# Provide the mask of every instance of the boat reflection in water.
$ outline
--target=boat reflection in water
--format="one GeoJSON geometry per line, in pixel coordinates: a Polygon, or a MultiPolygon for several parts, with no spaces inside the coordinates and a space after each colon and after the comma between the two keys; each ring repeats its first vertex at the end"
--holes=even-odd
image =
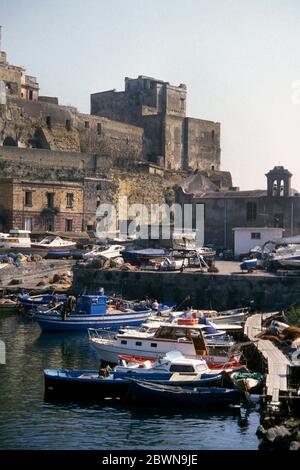
{"type": "Polygon", "coordinates": [[[0,334],[7,347],[6,365],[0,368],[0,412],[1,418],[0,449],[15,450],[31,449],[60,450],[78,450],[141,449],[257,449],[258,441],[255,433],[259,423],[259,412],[253,407],[244,419],[245,409],[208,410],[168,410],[154,407],[144,409],[135,405],[125,405],[118,401],[106,400],[100,403],[88,403],[83,397],[70,401],[44,399],[44,385],[43,372],[44,368],[83,369],[98,369],[99,363],[95,352],[88,344],[86,332],[78,332],[57,334],[41,333],[37,323],[17,314],[9,313],[0,316],[0,334]]]}

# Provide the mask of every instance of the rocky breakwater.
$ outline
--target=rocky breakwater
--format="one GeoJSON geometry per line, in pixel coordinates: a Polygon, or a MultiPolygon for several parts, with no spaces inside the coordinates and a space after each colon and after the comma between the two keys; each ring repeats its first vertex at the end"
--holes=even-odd
{"type": "Polygon", "coordinates": [[[284,420],[276,422],[274,420],[266,421],[268,420],[263,420],[261,425],[258,428],[256,434],[260,440],[259,449],[262,450],[300,450],[300,420],[292,417],[291,418],[284,420]]]}

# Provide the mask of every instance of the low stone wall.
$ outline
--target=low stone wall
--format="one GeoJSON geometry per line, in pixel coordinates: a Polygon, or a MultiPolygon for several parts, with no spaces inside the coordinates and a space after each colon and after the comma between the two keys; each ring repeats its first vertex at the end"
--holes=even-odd
{"type": "Polygon", "coordinates": [[[197,308],[221,310],[243,305],[254,299],[257,309],[279,309],[300,299],[300,277],[259,276],[243,275],[202,274],[198,272],[142,272],[129,272],[88,268],[78,264],[74,268],[74,275],[73,288],[78,293],[87,287],[89,292],[93,293],[98,291],[102,286],[108,294],[114,292],[131,299],[137,299],[147,295],[162,301],[174,301],[179,305],[186,297],[191,296],[187,304],[197,308]]]}
{"type": "Polygon", "coordinates": [[[40,262],[27,262],[21,263],[19,267],[13,266],[15,265],[3,267],[0,271],[0,289],[6,287],[10,287],[11,280],[15,280],[19,281],[18,285],[25,283],[33,283],[37,279],[48,276],[55,273],[65,271],[70,271],[74,263],[74,260],[44,260],[40,262]]]}

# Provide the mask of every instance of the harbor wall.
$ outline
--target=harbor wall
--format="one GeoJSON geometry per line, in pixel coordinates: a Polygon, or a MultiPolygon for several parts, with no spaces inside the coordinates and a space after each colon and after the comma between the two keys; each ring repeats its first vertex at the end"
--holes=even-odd
{"type": "Polygon", "coordinates": [[[74,266],[74,273],[73,288],[74,292],[79,293],[86,287],[90,293],[97,293],[100,287],[104,288],[106,293],[110,294],[114,293],[119,294],[129,299],[139,299],[146,295],[164,302],[173,301],[179,305],[186,297],[191,296],[186,305],[197,308],[221,310],[245,305],[249,301],[254,300],[258,310],[273,309],[280,309],[300,299],[300,277],[294,276],[290,277],[261,275],[252,276],[244,274],[236,275],[204,274],[197,272],[148,272],[144,271],[134,272],[129,272],[117,270],[102,270],[85,267],[79,264],[74,266]]]}

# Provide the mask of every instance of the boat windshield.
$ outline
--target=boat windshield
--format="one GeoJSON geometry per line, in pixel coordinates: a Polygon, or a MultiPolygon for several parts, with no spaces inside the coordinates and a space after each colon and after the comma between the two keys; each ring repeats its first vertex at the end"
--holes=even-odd
{"type": "Polygon", "coordinates": [[[170,367],[170,372],[195,372],[195,369],[193,365],[185,364],[172,364],[170,367]]]}
{"type": "Polygon", "coordinates": [[[196,371],[199,372],[205,371],[207,370],[207,366],[205,362],[204,364],[199,364],[195,366],[196,371]]]}
{"type": "Polygon", "coordinates": [[[29,233],[24,233],[14,232],[10,232],[9,237],[12,238],[29,238],[29,233]]]}
{"type": "Polygon", "coordinates": [[[188,338],[189,336],[187,329],[183,328],[179,328],[166,326],[161,326],[155,335],[156,338],[169,339],[176,340],[180,338],[188,338]]]}

